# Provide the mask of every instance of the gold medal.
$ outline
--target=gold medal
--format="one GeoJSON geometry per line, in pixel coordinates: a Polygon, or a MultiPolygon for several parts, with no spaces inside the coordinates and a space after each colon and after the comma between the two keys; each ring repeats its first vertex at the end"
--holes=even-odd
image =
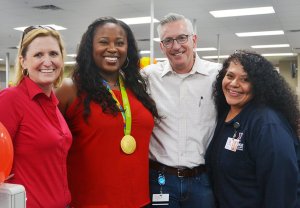
{"type": "Polygon", "coordinates": [[[134,138],[130,135],[125,135],[122,139],[120,144],[121,146],[122,151],[127,154],[131,154],[135,151],[136,147],[136,142],[134,138]]]}
{"type": "Polygon", "coordinates": [[[116,102],[117,107],[119,108],[123,118],[124,126],[124,135],[125,135],[121,140],[120,144],[122,151],[126,154],[131,154],[135,151],[136,147],[136,142],[134,138],[130,135],[131,132],[132,118],[129,100],[127,95],[125,86],[121,75],[119,75],[119,84],[121,92],[123,104],[124,108],[122,106],[118,100],[108,84],[108,83],[103,80],[103,83],[111,94],[113,98],[116,102]]]}

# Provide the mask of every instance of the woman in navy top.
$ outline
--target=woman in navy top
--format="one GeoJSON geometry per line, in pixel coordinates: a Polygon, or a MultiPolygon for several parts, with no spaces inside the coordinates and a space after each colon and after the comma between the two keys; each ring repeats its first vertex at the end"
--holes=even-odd
{"type": "Polygon", "coordinates": [[[224,61],[222,69],[217,76],[214,88],[214,98],[218,114],[218,122],[213,139],[207,152],[206,158],[218,207],[223,208],[300,208],[300,183],[299,162],[300,155],[299,140],[297,134],[299,114],[297,98],[285,81],[274,68],[271,63],[261,56],[255,53],[244,51],[237,51],[224,61]]]}

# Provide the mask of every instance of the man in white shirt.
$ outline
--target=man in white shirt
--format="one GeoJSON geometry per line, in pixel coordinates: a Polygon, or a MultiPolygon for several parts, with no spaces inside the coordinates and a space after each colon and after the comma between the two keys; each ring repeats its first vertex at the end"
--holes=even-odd
{"type": "Polygon", "coordinates": [[[143,69],[142,73],[146,75],[148,82],[149,93],[156,103],[158,111],[163,118],[155,127],[150,142],[150,182],[152,205],[167,204],[172,208],[210,208],[215,207],[213,194],[206,170],[205,163],[205,155],[206,149],[213,135],[216,122],[216,112],[212,98],[212,86],[221,65],[209,61],[201,60],[195,51],[196,47],[197,36],[194,33],[192,23],[182,15],[174,14],[168,14],[159,24],[157,29],[161,40],[160,46],[163,53],[167,56],[168,60],[164,62],[151,65],[143,69]]]}

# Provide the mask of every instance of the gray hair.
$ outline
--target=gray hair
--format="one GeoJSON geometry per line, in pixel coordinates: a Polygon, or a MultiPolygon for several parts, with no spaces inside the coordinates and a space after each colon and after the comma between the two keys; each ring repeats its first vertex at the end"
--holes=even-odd
{"type": "Polygon", "coordinates": [[[170,13],[165,16],[164,17],[159,23],[158,28],[157,26],[157,31],[160,38],[161,38],[161,28],[165,25],[172,22],[181,21],[181,20],[185,21],[188,30],[192,35],[194,32],[193,26],[191,21],[184,16],[179,14],[174,13],[170,13]]]}

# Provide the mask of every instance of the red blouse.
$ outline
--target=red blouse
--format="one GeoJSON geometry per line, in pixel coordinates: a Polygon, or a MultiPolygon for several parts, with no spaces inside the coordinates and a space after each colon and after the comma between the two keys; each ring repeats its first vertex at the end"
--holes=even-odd
{"type": "MultiPolygon", "coordinates": [[[[74,139],[68,158],[68,174],[69,184],[72,196],[72,205],[76,208],[136,208],[144,206],[150,202],[149,195],[148,161],[149,141],[154,124],[153,116],[136,98],[131,91],[127,90],[129,100],[132,114],[132,127],[131,134],[135,139],[137,143],[137,147],[134,153],[129,155],[123,153],[120,147],[120,143],[121,139],[124,135],[123,120],[121,113],[116,116],[109,114],[103,113],[101,107],[93,102],[90,104],[91,114],[88,119],[88,123],[85,123],[82,115],[83,105],[78,105],[78,99],[73,103],[67,111],[67,121],[73,135],[74,139]]],[[[120,91],[113,91],[122,105],[122,100],[120,91]]]]}
{"type": "Polygon", "coordinates": [[[14,151],[14,158],[12,172],[14,176],[8,183],[22,184],[26,190],[28,208],[62,208],[67,206],[70,202],[70,193],[68,189],[66,167],[66,162],[67,154],[72,142],[72,136],[66,123],[57,106],[58,102],[52,91],[51,97],[47,97],[38,86],[28,78],[25,78],[17,87],[10,88],[0,91],[0,120],[7,129],[11,136],[13,141],[14,151]]]}

